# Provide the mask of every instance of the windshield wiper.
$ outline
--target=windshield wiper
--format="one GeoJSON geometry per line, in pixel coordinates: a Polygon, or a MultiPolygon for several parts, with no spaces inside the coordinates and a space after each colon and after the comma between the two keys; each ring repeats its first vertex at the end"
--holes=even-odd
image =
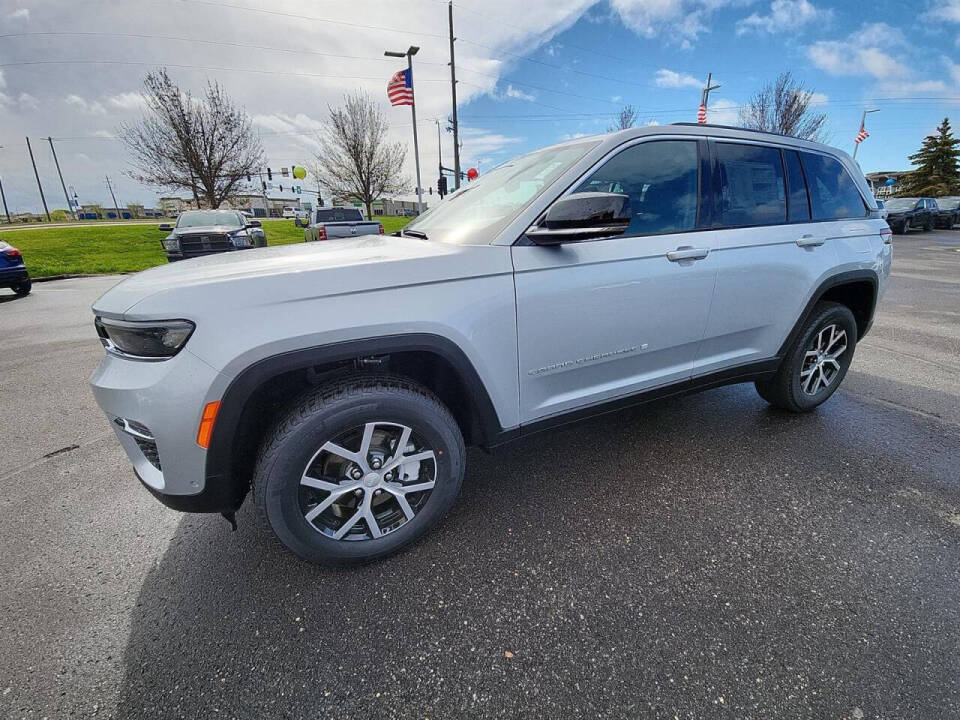
{"type": "Polygon", "coordinates": [[[415,230],[401,229],[401,236],[406,235],[420,239],[427,240],[428,238],[427,234],[421,231],[415,230]]]}

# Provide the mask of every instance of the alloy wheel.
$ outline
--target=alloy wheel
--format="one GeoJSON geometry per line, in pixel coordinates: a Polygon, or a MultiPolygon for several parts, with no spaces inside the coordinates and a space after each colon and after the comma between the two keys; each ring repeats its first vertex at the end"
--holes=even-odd
{"type": "Polygon", "coordinates": [[[800,372],[800,384],[803,391],[806,395],[815,395],[829,386],[841,372],[840,358],[847,350],[847,332],[836,324],[829,324],[815,334],[810,345],[805,353],[800,372]]]}
{"type": "Polygon", "coordinates": [[[300,481],[299,505],[305,520],[313,529],[334,540],[359,541],[379,538],[395,531],[413,519],[426,504],[437,479],[437,460],[435,452],[414,429],[397,423],[377,421],[353,428],[324,443],[307,464],[300,481]]]}

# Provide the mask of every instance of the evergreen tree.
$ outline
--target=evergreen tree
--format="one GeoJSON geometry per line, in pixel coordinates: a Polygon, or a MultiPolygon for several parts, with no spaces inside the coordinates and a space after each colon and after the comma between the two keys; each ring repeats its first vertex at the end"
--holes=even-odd
{"type": "Polygon", "coordinates": [[[953,136],[949,118],[944,118],[936,133],[926,137],[919,151],[908,158],[916,168],[901,179],[901,186],[896,194],[903,196],[933,196],[952,195],[960,193],[960,140],[953,136]]]}

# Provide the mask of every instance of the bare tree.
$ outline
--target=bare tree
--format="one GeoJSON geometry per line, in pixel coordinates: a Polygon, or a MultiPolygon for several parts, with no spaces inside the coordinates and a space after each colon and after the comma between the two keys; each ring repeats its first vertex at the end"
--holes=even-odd
{"type": "Polygon", "coordinates": [[[333,197],[360,202],[365,205],[368,217],[372,217],[372,203],[385,195],[409,191],[409,183],[402,173],[407,150],[402,143],[387,143],[388,124],[382,109],[362,90],[354,94],[344,96],[344,106],[337,108],[329,108],[329,119],[318,135],[321,150],[316,155],[315,171],[320,183],[333,197]]]}
{"type": "Polygon", "coordinates": [[[763,86],[740,111],[740,126],[750,129],[766,131],[811,140],[820,140],[827,116],[812,109],[813,93],[805,87],[803,83],[794,80],[791,72],[781,72],[774,82],[763,86]]]}
{"type": "Polygon", "coordinates": [[[165,188],[190,190],[198,201],[201,196],[211,208],[215,208],[236,192],[238,184],[249,174],[256,173],[263,163],[263,148],[244,110],[235,106],[218,83],[209,81],[202,97],[196,98],[188,91],[180,90],[164,68],[146,75],[143,94],[148,113],[138,123],[120,126],[117,133],[133,156],[134,169],[127,175],[140,182],[165,188]]]}
{"type": "Polygon", "coordinates": [[[614,123],[607,128],[607,132],[613,132],[628,129],[635,125],[638,117],[638,109],[629,104],[624,106],[619,112],[614,123]]]}

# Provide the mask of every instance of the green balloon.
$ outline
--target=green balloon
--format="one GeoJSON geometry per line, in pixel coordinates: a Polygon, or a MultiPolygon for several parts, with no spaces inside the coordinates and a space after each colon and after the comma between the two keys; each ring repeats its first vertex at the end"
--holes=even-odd
{"type": "Polygon", "coordinates": [[[307,172],[305,168],[301,166],[295,166],[293,169],[293,174],[294,178],[302,179],[306,177],[307,172]]]}

